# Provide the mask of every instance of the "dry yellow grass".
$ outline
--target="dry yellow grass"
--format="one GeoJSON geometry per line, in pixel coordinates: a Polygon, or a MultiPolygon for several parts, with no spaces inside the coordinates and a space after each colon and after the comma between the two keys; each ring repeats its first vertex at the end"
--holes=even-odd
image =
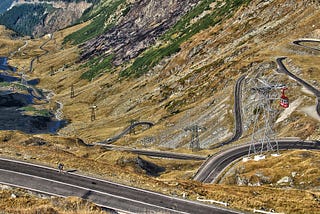
{"type": "MultiPolygon", "coordinates": [[[[298,7],[293,11],[287,0],[277,0],[266,7],[259,15],[255,14],[257,1],[244,8],[234,17],[213,28],[203,31],[181,46],[181,52],[164,62],[146,75],[136,79],[119,79],[118,72],[106,74],[90,82],[78,79],[85,70],[77,62],[81,50],[71,45],[62,46],[63,37],[83,26],[76,26],[55,33],[52,40],[43,47],[48,53],[35,62],[33,73],[27,74],[32,78],[40,77],[41,81],[39,87],[53,91],[56,95],[52,101],[59,100],[64,104],[64,117],[72,122],[59,132],[60,136],[41,135],[33,136],[15,132],[0,132],[0,155],[30,161],[55,167],[58,161],[63,161],[68,169],[77,169],[79,173],[83,173],[134,186],[141,187],[168,194],[181,196],[185,191],[189,199],[194,199],[198,196],[229,202],[231,207],[247,210],[264,207],[287,213],[316,213],[319,209],[318,192],[293,189],[289,190],[277,189],[273,187],[241,187],[230,185],[204,185],[189,180],[198,168],[200,162],[148,159],[168,169],[157,178],[149,177],[133,163],[136,155],[120,152],[107,151],[98,147],[88,148],[78,144],[74,137],[78,137],[89,143],[105,139],[119,133],[130,124],[130,120],[144,120],[156,122],[156,126],[135,135],[128,135],[115,144],[129,146],[192,153],[187,147],[191,137],[185,133],[179,140],[179,148],[171,149],[160,144],[174,139],[184,127],[193,123],[209,108],[221,109],[214,115],[207,114],[210,119],[206,125],[213,131],[226,127],[225,136],[233,131],[232,96],[233,88],[237,78],[244,73],[253,74],[262,69],[258,66],[267,61],[272,66],[263,72],[274,75],[275,65],[275,57],[286,55],[292,60],[292,65],[300,66],[302,78],[319,82],[319,56],[303,50],[290,44],[294,39],[314,35],[317,30],[319,21],[319,12],[316,7],[301,6],[297,1],[298,7]],[[94,104],[98,106],[97,119],[91,123],[89,107],[94,104]],[[156,142],[148,146],[142,145],[139,140],[150,136],[156,137],[156,142]],[[26,142],[35,141],[34,137],[42,138],[49,143],[40,147],[26,142]],[[70,100],[70,87],[74,84],[76,97],[70,100]],[[172,105],[177,100],[186,101],[183,105],[172,105]],[[173,110],[180,110],[179,114],[170,114],[170,104],[173,110]],[[199,47],[199,53],[192,55],[195,47],[199,47]],[[55,74],[50,76],[51,68],[55,74]],[[272,22],[279,19],[281,23],[272,22]],[[165,93],[169,94],[165,100],[165,93]]],[[[280,137],[319,138],[319,123],[300,111],[292,114],[287,120],[275,127],[280,137]]],[[[45,37],[34,40],[28,40],[28,44],[23,50],[12,57],[10,64],[21,69],[27,69],[32,58],[45,52],[38,47],[49,39],[45,37]]],[[[314,105],[314,97],[304,93],[296,83],[283,75],[277,75],[280,81],[290,85],[289,95],[291,100],[302,97],[304,105],[314,105]]],[[[8,53],[8,44],[16,48],[21,47],[27,39],[11,41],[4,33],[3,42],[6,46],[0,47],[0,53],[8,53]]],[[[200,150],[197,154],[206,155],[217,151],[200,150]]],[[[302,171],[318,174],[312,166],[302,171]]],[[[249,141],[250,130],[244,136],[241,142],[249,141]]],[[[282,176],[280,168],[273,176],[278,178],[282,176]]],[[[272,173],[269,168],[265,173],[272,173]]]]}
{"type": "MultiPolygon", "coordinates": [[[[141,157],[144,159],[166,168],[166,172],[161,173],[159,177],[151,177],[146,175],[144,171],[135,164],[137,156],[129,153],[109,151],[98,147],[98,148],[87,147],[72,138],[64,138],[57,136],[45,136],[41,135],[33,136],[7,131],[0,134],[0,155],[3,156],[45,165],[55,167],[58,162],[63,162],[67,170],[77,170],[78,173],[89,175],[137,187],[148,189],[170,195],[181,197],[185,193],[187,198],[194,200],[198,197],[223,201],[230,203],[230,207],[250,211],[261,208],[274,209],[279,212],[292,213],[317,213],[319,202],[320,193],[316,190],[319,171],[319,152],[295,151],[285,153],[276,159],[267,159],[266,162],[254,162],[246,168],[249,172],[244,176],[249,176],[257,170],[266,175],[272,177],[276,181],[283,176],[291,173],[291,171],[297,171],[297,182],[305,181],[305,185],[301,190],[294,187],[273,186],[267,185],[260,187],[253,187],[239,186],[232,184],[215,185],[205,184],[201,184],[190,180],[202,162],[186,161],[179,161],[175,160],[141,157]],[[40,146],[36,143],[40,137],[46,139],[47,144],[40,146]],[[298,176],[302,176],[299,181],[298,176]],[[300,201],[304,203],[297,203],[300,201]]],[[[1,200],[9,200],[7,196],[1,200]]],[[[47,203],[47,201],[37,203],[47,203]]]]}
{"type": "Polygon", "coordinates": [[[38,195],[21,189],[15,188],[9,188],[6,186],[2,186],[4,190],[0,190],[0,208],[2,213],[28,214],[40,213],[53,214],[106,214],[110,212],[103,211],[97,206],[90,202],[75,197],[59,198],[57,197],[43,196],[40,200],[38,195]]]}
{"type": "Polygon", "coordinates": [[[250,182],[251,181],[251,185],[258,183],[261,185],[271,186],[286,187],[301,189],[312,189],[317,190],[320,186],[319,176],[320,174],[320,161],[319,163],[320,153],[317,151],[307,151],[300,150],[296,151],[292,151],[282,152],[280,157],[272,157],[268,155],[265,160],[257,161],[239,162],[232,168],[230,173],[227,177],[223,183],[227,183],[232,184],[236,183],[236,175],[250,182]],[[283,183],[279,184],[278,181],[285,176],[291,177],[293,182],[283,183]]]}

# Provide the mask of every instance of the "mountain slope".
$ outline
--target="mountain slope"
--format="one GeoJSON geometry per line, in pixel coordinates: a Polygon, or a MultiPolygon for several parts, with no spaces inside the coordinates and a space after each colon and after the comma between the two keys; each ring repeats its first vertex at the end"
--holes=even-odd
{"type": "MultiPolygon", "coordinates": [[[[153,36],[150,43],[144,42],[141,49],[137,49],[138,57],[121,58],[131,45],[113,41],[111,35],[115,35],[114,39],[123,38],[112,33],[123,32],[120,23],[132,21],[126,15],[138,8],[156,13],[159,8],[146,6],[166,4],[170,1],[159,3],[151,1],[121,1],[114,5],[115,0],[102,2],[110,6],[102,18],[95,22],[100,17],[88,14],[83,23],[54,33],[53,38],[45,37],[33,40],[28,40],[28,44],[10,58],[10,63],[20,69],[29,66],[30,60],[37,56],[42,56],[34,62],[33,72],[28,74],[30,78],[37,77],[41,79],[39,87],[55,93],[47,107],[56,108],[55,100],[63,104],[63,116],[68,122],[67,126],[61,129],[56,136],[40,135],[32,136],[11,131],[1,132],[1,153],[7,156],[39,162],[55,166],[57,161],[62,161],[70,168],[86,173],[93,173],[107,179],[153,190],[176,196],[186,195],[188,199],[195,199],[201,196],[206,198],[229,202],[231,207],[251,212],[254,208],[273,209],[277,212],[292,213],[318,213],[318,183],[305,183],[298,186],[306,189],[284,189],[266,184],[260,187],[243,187],[199,184],[192,181],[192,177],[202,163],[150,158],[149,161],[165,167],[166,171],[156,178],[147,176],[136,164],[137,155],[107,150],[100,147],[87,147],[79,138],[88,143],[105,140],[119,134],[134,121],[152,121],[155,125],[149,129],[142,126],[115,142],[115,146],[122,146],[160,150],[168,150],[205,155],[215,154],[219,149],[212,150],[207,149],[231,137],[234,131],[233,100],[234,85],[240,76],[265,78],[288,86],[287,95],[291,101],[289,109],[284,110],[274,102],[276,114],[283,114],[281,121],[275,124],[277,137],[292,137],[304,139],[319,139],[320,127],[319,118],[310,114],[314,112],[315,97],[286,75],[279,73],[275,61],[277,56],[287,56],[285,63],[291,71],[319,89],[319,53],[291,44],[294,39],[308,37],[320,39],[319,10],[319,2],[286,0],[261,1],[254,0],[241,4],[237,1],[200,1],[181,16],[170,27],[153,36]],[[190,148],[192,133],[186,131],[196,126],[204,127],[199,134],[200,150],[190,148]],[[85,39],[79,40],[72,32],[86,32],[85,39]],[[73,45],[72,40],[76,43],[88,42],[78,47],[73,45]],[[118,45],[110,48],[109,44],[101,41],[112,42],[118,45]],[[91,49],[89,44],[100,45],[91,49]],[[94,32],[90,32],[97,26],[101,27],[94,32]],[[125,63],[118,65],[117,59],[125,63]],[[71,88],[75,90],[71,98],[71,88]],[[141,5],[137,2],[150,3],[141,5]],[[95,117],[91,120],[92,111],[95,117]]],[[[243,88],[241,103],[243,111],[244,132],[238,143],[250,141],[253,125],[252,118],[257,111],[252,104],[252,85],[245,84],[243,88]]],[[[291,172],[291,162],[286,160],[273,159],[269,162],[280,162],[278,170],[284,167],[289,170],[272,171],[274,182],[291,172]]],[[[153,25],[157,29],[157,23],[152,23],[142,17],[139,21],[142,27],[129,31],[133,37],[147,26],[153,25]]],[[[316,181],[318,173],[317,163],[310,159],[304,167],[311,167],[307,174],[313,174],[316,181]]],[[[309,152],[289,152],[288,156],[299,161],[305,159],[309,152]]],[[[259,171],[252,170],[250,164],[245,167],[249,170],[240,176],[255,179],[259,171]]],[[[22,41],[12,40],[16,49],[23,45],[22,41]]],[[[8,46],[1,46],[2,53],[8,53],[8,46]]],[[[91,12],[99,14],[99,8],[93,8],[91,12]]],[[[268,172],[269,166],[262,171],[264,175],[268,172]]],[[[237,173],[228,180],[230,185],[237,173]]],[[[315,180],[304,180],[303,175],[298,182],[315,180]]],[[[130,35],[121,35],[124,37],[130,39],[130,35]]],[[[299,169],[299,174],[303,173],[304,169],[299,169]]],[[[266,163],[262,161],[256,164],[266,163]]]]}
{"type": "Polygon", "coordinates": [[[14,0],[2,0],[0,3],[0,14],[6,11],[11,5],[14,0]]]}
{"type": "MultiPolygon", "coordinates": [[[[215,26],[202,31],[180,44],[173,55],[168,55],[166,47],[171,48],[180,43],[175,40],[167,40],[163,37],[157,37],[156,44],[133,60],[133,64],[124,64],[126,67],[117,67],[110,58],[97,58],[88,61],[89,71],[85,72],[97,71],[101,75],[106,71],[113,71],[95,79],[87,84],[78,79],[79,75],[83,75],[83,70],[77,70],[74,77],[68,76],[68,82],[64,81],[60,83],[62,91],[66,94],[60,98],[71,105],[66,108],[66,115],[73,114],[74,125],[89,117],[81,114],[79,110],[94,104],[98,105],[97,120],[92,126],[83,125],[79,133],[84,133],[83,137],[101,140],[117,134],[131,120],[149,120],[158,124],[145,134],[154,137],[154,144],[173,148],[186,145],[190,137],[183,130],[188,126],[195,124],[207,127],[207,131],[201,134],[202,147],[206,147],[211,144],[224,140],[231,136],[233,131],[233,116],[232,112],[233,100],[233,88],[238,77],[243,74],[265,76],[270,74],[276,78],[278,82],[290,85],[289,95],[293,100],[298,99],[294,95],[303,97],[304,105],[313,105],[312,97],[290,91],[300,91],[286,76],[274,73],[276,69],[275,58],[287,54],[295,58],[312,56],[299,55],[295,47],[290,45],[291,41],[299,37],[318,36],[316,32],[319,27],[316,21],[319,16],[317,12],[318,3],[287,1],[279,0],[275,2],[261,2],[253,1],[247,5],[243,5],[232,17],[230,13],[222,14],[223,21],[215,26]],[[141,67],[146,74],[140,78],[118,79],[128,67],[137,73],[141,67]],[[79,94],[76,99],[70,101],[67,96],[71,82],[78,88],[79,94]],[[99,71],[99,65],[104,63],[104,59],[108,62],[99,71]],[[96,131],[94,136],[89,134],[92,130],[96,131]],[[167,46],[163,41],[167,41],[172,45],[167,46]],[[154,68],[152,62],[157,64],[154,68]],[[277,4],[283,5],[278,8],[277,4]]],[[[307,133],[297,127],[278,124],[279,128],[278,132],[288,136],[306,137],[311,135],[318,127],[316,120],[305,118],[302,113],[296,112],[292,118],[288,118],[281,124],[288,124],[294,117],[303,124],[310,124],[311,129],[307,133]]],[[[104,51],[103,47],[109,47],[110,43],[102,43],[103,39],[108,37],[109,31],[104,35],[87,43],[100,42],[104,46],[95,49],[89,45],[83,48],[84,53],[99,53],[106,56],[113,52],[125,53],[126,45],[120,45],[104,51]]],[[[128,137],[138,145],[142,136],[128,137]]],[[[189,22],[194,23],[204,15],[200,14],[189,22]]],[[[116,53],[111,59],[116,59],[125,55],[116,53]]],[[[246,126],[250,128],[250,120],[245,119],[246,126]]],[[[168,35],[175,35],[175,31],[168,31],[168,35]]],[[[210,7],[219,9],[218,4],[210,7]]],[[[245,96],[249,96],[250,90],[247,90],[245,96]]],[[[316,82],[319,76],[314,76],[316,82]]],[[[91,80],[94,76],[88,75],[91,80]]]]}
{"type": "Polygon", "coordinates": [[[0,24],[4,25],[22,35],[28,35],[37,37],[48,33],[52,33],[58,30],[66,27],[72,24],[81,17],[84,11],[92,5],[84,1],[74,2],[76,1],[66,1],[68,2],[60,1],[17,1],[19,2],[14,2],[9,10],[0,15],[0,24]]]}

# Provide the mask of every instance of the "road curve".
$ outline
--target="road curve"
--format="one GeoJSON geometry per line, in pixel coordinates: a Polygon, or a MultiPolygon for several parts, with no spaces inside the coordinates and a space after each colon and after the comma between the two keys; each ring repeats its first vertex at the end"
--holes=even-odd
{"type": "MultiPolygon", "coordinates": [[[[205,183],[212,183],[216,182],[220,175],[230,164],[238,159],[248,155],[250,144],[246,144],[234,147],[225,150],[211,157],[209,162],[204,168],[202,174],[198,173],[193,179],[205,183]]],[[[286,140],[278,140],[279,146],[279,150],[300,149],[316,150],[320,150],[320,141],[308,141],[286,140]]],[[[257,143],[255,145],[257,149],[261,143],[257,143]]],[[[273,141],[272,144],[275,144],[276,141],[273,141]]]]}
{"type": "Polygon", "coordinates": [[[306,42],[313,43],[320,43],[320,40],[318,39],[305,38],[303,39],[299,39],[292,42],[293,44],[306,48],[313,50],[320,51],[320,48],[317,48],[304,45],[302,43],[306,42]]]}
{"type": "Polygon", "coordinates": [[[208,157],[204,156],[189,154],[178,153],[172,152],[160,151],[156,151],[141,149],[134,149],[125,147],[121,147],[117,146],[100,144],[94,144],[100,146],[100,145],[104,148],[108,149],[113,150],[123,151],[130,152],[140,155],[144,155],[153,157],[168,158],[172,159],[189,160],[206,160],[206,158],[208,157]]]}
{"type": "Polygon", "coordinates": [[[49,42],[52,40],[52,35],[50,35],[48,40],[47,40],[42,44],[39,46],[39,50],[40,49],[44,51],[44,53],[33,58],[30,63],[29,70],[28,72],[31,73],[33,70],[33,65],[35,60],[38,59],[43,56],[47,54],[49,51],[44,49],[43,47],[49,42]]]}
{"type": "Polygon", "coordinates": [[[242,126],[241,107],[241,89],[242,81],[245,80],[246,75],[242,75],[237,81],[234,90],[234,112],[235,126],[235,130],[233,136],[229,139],[217,145],[214,145],[209,148],[212,149],[220,147],[231,143],[238,140],[241,136],[243,131],[242,126]]]}
{"type": "Polygon", "coordinates": [[[133,123],[125,129],[119,134],[111,138],[109,138],[106,140],[99,142],[96,143],[99,144],[109,144],[114,142],[118,140],[126,134],[128,133],[137,126],[144,125],[146,125],[150,127],[154,126],[154,123],[146,121],[142,121],[140,122],[135,122],[133,123]]]}
{"type": "MultiPolygon", "coordinates": [[[[293,41],[293,44],[306,48],[313,50],[320,51],[320,48],[316,48],[308,46],[302,44],[300,44],[304,42],[315,43],[320,43],[320,40],[318,39],[304,38],[306,39],[300,39],[293,41]]],[[[319,95],[314,94],[317,96],[317,103],[316,110],[318,115],[320,116],[320,100],[319,93],[317,94],[319,95]]],[[[317,91],[319,92],[319,90],[317,91]]]]}
{"type": "Polygon", "coordinates": [[[286,57],[279,57],[281,58],[277,58],[276,61],[279,67],[278,71],[283,73],[289,76],[301,84],[314,94],[317,98],[317,102],[316,109],[318,115],[320,116],[320,91],[314,87],[310,84],[298,77],[289,71],[284,64],[283,61],[284,59],[285,61],[286,57]]]}
{"type": "Polygon", "coordinates": [[[77,196],[91,201],[101,206],[120,211],[131,213],[193,213],[202,214],[213,213],[222,214],[241,213],[234,210],[222,208],[197,202],[181,199],[176,197],[168,196],[154,192],[122,185],[107,181],[71,173],[60,173],[54,169],[46,167],[23,162],[0,158],[0,183],[24,188],[43,193],[65,197],[68,196],[77,196]]]}
{"type": "MultiPolygon", "coordinates": [[[[211,149],[218,148],[227,144],[229,144],[237,140],[241,137],[243,131],[242,126],[241,106],[241,87],[242,83],[245,79],[246,75],[242,75],[237,81],[234,90],[234,109],[235,127],[235,131],[232,137],[229,139],[217,145],[214,145],[209,148],[211,149]]],[[[201,165],[196,174],[195,179],[196,181],[197,179],[196,178],[204,176],[207,172],[206,171],[208,167],[208,166],[211,162],[212,156],[211,156],[201,165]]]]}
{"type": "MultiPolygon", "coordinates": [[[[201,166],[194,178],[194,180],[210,183],[214,181],[225,167],[231,163],[235,160],[247,154],[249,147],[244,146],[239,148],[237,146],[234,150],[235,153],[231,152],[231,155],[226,154],[223,152],[220,153],[207,159],[201,166]],[[217,162],[217,157],[220,157],[219,162],[217,162]]],[[[317,98],[317,102],[316,111],[320,117],[320,91],[305,81],[288,71],[288,70],[283,63],[283,61],[287,57],[281,57],[276,59],[276,61],[279,67],[278,71],[282,72],[291,77],[295,80],[300,83],[313,93],[317,98]]],[[[236,98],[241,96],[236,93],[238,86],[235,86],[235,116],[237,120],[238,115],[236,114],[237,110],[236,104],[239,103],[239,114],[240,118],[239,127],[241,126],[240,101],[236,98]]],[[[306,39],[301,39],[293,42],[294,44],[309,48],[308,46],[304,46],[300,43],[305,42],[320,42],[320,40],[306,39]]],[[[215,147],[219,147],[221,146],[237,140],[237,131],[242,133],[242,129],[238,131],[236,127],[236,131],[234,135],[231,139],[227,141],[222,143],[215,147]]],[[[241,78],[245,78],[243,76],[238,79],[237,84],[241,84],[241,78]]],[[[319,50],[316,48],[311,48],[314,50],[319,50]]]]}

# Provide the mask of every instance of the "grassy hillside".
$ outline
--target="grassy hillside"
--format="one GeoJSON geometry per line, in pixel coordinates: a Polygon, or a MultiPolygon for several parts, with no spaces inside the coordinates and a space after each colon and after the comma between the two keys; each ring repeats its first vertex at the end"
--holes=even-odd
{"type": "Polygon", "coordinates": [[[196,7],[183,17],[179,21],[176,25],[163,35],[160,40],[163,45],[159,47],[154,47],[148,50],[136,59],[130,67],[120,72],[120,76],[133,76],[138,77],[146,73],[156,65],[163,59],[170,56],[175,53],[179,52],[181,44],[189,40],[193,36],[203,30],[207,29],[216,25],[220,23],[225,19],[232,16],[235,10],[239,8],[241,5],[245,5],[251,0],[243,1],[232,1],[219,2],[215,4],[215,0],[204,0],[199,3],[196,7]],[[201,14],[205,14],[203,18],[201,14]],[[211,5],[214,4],[214,7],[211,5]]]}
{"type": "MultiPolygon", "coordinates": [[[[233,133],[232,94],[235,82],[241,74],[265,75],[272,74],[278,82],[289,85],[288,97],[293,101],[299,98],[304,100],[292,115],[288,115],[284,121],[275,125],[280,136],[299,137],[306,138],[311,135],[317,138],[319,126],[316,119],[310,119],[304,115],[304,107],[314,105],[314,98],[310,95],[301,92],[298,86],[284,75],[276,74],[275,57],[287,55],[291,61],[294,67],[301,66],[301,77],[310,78],[304,72],[310,68],[314,69],[312,80],[317,82],[318,78],[316,64],[318,60],[302,60],[309,58],[317,59],[317,55],[307,52],[301,52],[301,48],[291,45],[292,40],[302,37],[307,37],[316,31],[316,25],[317,13],[310,7],[301,7],[301,11],[292,11],[290,7],[278,8],[271,3],[259,4],[254,2],[240,8],[232,17],[226,19],[221,23],[202,31],[179,45],[180,51],[170,57],[166,57],[144,75],[136,78],[120,78],[123,71],[111,67],[112,56],[94,58],[80,65],[77,63],[80,50],[73,46],[64,46],[63,51],[61,44],[69,29],[56,33],[53,40],[44,47],[51,51],[35,64],[35,75],[42,78],[41,84],[45,88],[54,90],[57,95],[54,99],[61,100],[65,105],[64,114],[66,118],[72,121],[72,125],[66,127],[61,133],[68,134],[74,134],[89,141],[97,141],[106,139],[115,135],[127,126],[131,120],[145,120],[155,122],[155,127],[136,136],[128,136],[128,140],[120,139],[119,144],[128,144],[124,141],[129,141],[135,146],[142,146],[137,142],[145,137],[151,137],[155,139],[153,146],[176,148],[182,147],[187,148],[191,136],[183,131],[185,127],[195,124],[207,127],[207,131],[201,134],[200,140],[204,148],[214,143],[228,138],[233,133]],[[91,112],[89,107],[94,104],[98,106],[96,121],[89,122],[91,112]],[[70,99],[70,88],[73,83],[76,95],[75,99],[70,99]],[[275,19],[271,17],[270,12],[274,13],[285,14],[275,19]],[[256,10],[260,10],[264,19],[255,16],[256,10]],[[291,25],[300,26],[301,31],[294,28],[282,28],[291,25]],[[89,82],[81,79],[82,76],[94,80],[89,82]],[[302,126],[293,125],[301,122],[306,125],[302,126]],[[50,70],[54,71],[55,75],[50,75],[50,70]],[[113,72],[102,74],[108,70],[113,72]],[[305,132],[306,126],[311,128],[305,132]]],[[[156,60],[166,52],[161,50],[162,45],[154,47],[142,54],[154,51],[160,55],[149,59],[156,60]]],[[[18,58],[15,62],[19,65],[25,62],[18,58]]],[[[26,48],[25,52],[33,47],[31,42],[26,48]]],[[[90,22],[81,24],[88,27],[90,22]]],[[[73,29],[80,29],[80,26],[74,26],[73,29]]],[[[150,61],[145,67],[152,66],[150,61]]],[[[139,57],[137,63],[144,57],[139,57]]],[[[249,89],[243,93],[250,93],[249,89]]],[[[29,64],[27,58],[25,64],[29,64]]]]}
{"type": "Polygon", "coordinates": [[[64,39],[64,44],[69,42],[75,45],[80,44],[89,40],[105,33],[109,29],[114,26],[116,20],[110,20],[111,16],[113,16],[118,9],[120,5],[125,5],[127,1],[123,0],[103,0],[98,4],[86,11],[78,22],[81,22],[91,20],[91,23],[85,27],[80,29],[77,31],[69,35],[64,39]]]}
{"type": "MultiPolygon", "coordinates": [[[[260,167],[263,175],[268,174],[274,183],[293,170],[315,176],[310,180],[305,180],[299,177],[296,182],[307,182],[306,186],[274,186],[266,185],[257,187],[237,186],[231,176],[224,185],[205,185],[193,182],[191,179],[201,162],[175,161],[143,157],[167,169],[158,177],[150,177],[133,163],[138,156],[122,152],[109,151],[98,147],[85,147],[77,137],[88,143],[104,140],[118,134],[133,121],[150,121],[156,123],[150,130],[142,127],[118,140],[114,145],[208,155],[219,151],[206,149],[231,137],[234,129],[233,106],[233,91],[236,80],[244,74],[250,77],[258,76],[275,79],[289,87],[288,95],[292,105],[285,111],[278,106],[276,111],[284,115],[283,120],[274,126],[278,137],[292,137],[304,139],[320,139],[320,131],[319,118],[314,113],[315,97],[286,75],[277,73],[275,58],[279,56],[289,56],[285,62],[289,69],[319,89],[319,53],[293,45],[292,40],[299,38],[320,38],[319,13],[319,4],[306,1],[279,0],[266,2],[254,0],[241,4],[237,1],[214,2],[204,1],[182,18],[175,26],[160,37],[153,46],[146,50],[137,58],[120,67],[111,67],[112,57],[101,56],[84,62],[80,61],[81,49],[69,42],[64,42],[67,36],[82,29],[88,29],[93,20],[54,33],[53,38],[43,48],[49,52],[34,63],[34,73],[28,74],[30,78],[41,77],[40,87],[54,92],[53,103],[57,100],[64,104],[63,115],[70,123],[60,131],[57,136],[41,135],[33,136],[11,131],[5,132],[1,131],[0,150],[2,155],[44,164],[55,167],[57,161],[64,161],[67,168],[76,168],[79,172],[139,187],[150,189],[168,194],[182,196],[184,192],[190,200],[201,197],[229,202],[231,207],[251,211],[255,208],[274,209],[278,212],[291,213],[317,213],[319,196],[316,165],[308,166],[316,161],[319,151],[307,156],[299,152],[289,152],[275,161],[240,164],[239,169],[245,168],[241,175],[250,179],[256,179],[256,168],[260,167]],[[184,129],[193,125],[199,125],[207,128],[199,135],[201,150],[196,152],[189,149],[192,134],[184,129]],[[96,119],[91,121],[91,105],[97,105],[96,119]],[[36,138],[40,138],[48,142],[39,149],[36,138]],[[73,84],[75,97],[70,98],[70,90],[73,84]],[[296,169],[295,164],[304,160],[305,164],[296,169]],[[278,165],[277,170],[269,171],[274,165],[278,165]],[[89,81],[82,78],[87,73],[89,81]],[[295,161],[286,161],[290,156],[295,161]],[[281,170],[288,165],[289,170],[281,170]]],[[[45,52],[38,47],[49,39],[45,37],[28,41],[28,45],[11,57],[10,64],[23,68],[28,66],[32,58],[45,52]]],[[[252,123],[248,112],[244,117],[245,131],[238,143],[251,141],[252,123]]],[[[6,54],[10,43],[17,49],[25,43],[20,40],[10,40],[6,37],[0,51],[6,54]]],[[[243,101],[249,101],[252,97],[250,86],[243,91],[243,101]]],[[[250,109],[249,103],[242,103],[244,109],[250,109]]]]}
{"type": "Polygon", "coordinates": [[[4,25],[22,35],[23,36],[28,35],[32,35],[33,32],[35,27],[40,24],[43,23],[47,13],[54,9],[52,5],[46,4],[24,4],[12,8],[12,9],[5,13],[0,15],[0,25],[4,25]]]}
{"type": "Polygon", "coordinates": [[[0,3],[0,14],[6,11],[11,5],[13,1],[14,0],[2,0],[0,3]]]}

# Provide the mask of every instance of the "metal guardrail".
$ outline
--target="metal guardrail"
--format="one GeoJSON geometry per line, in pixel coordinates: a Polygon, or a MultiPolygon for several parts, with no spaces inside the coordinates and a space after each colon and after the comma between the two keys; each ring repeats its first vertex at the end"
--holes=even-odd
{"type": "Polygon", "coordinates": [[[210,199],[202,199],[198,197],[197,196],[197,201],[206,202],[214,203],[219,204],[226,206],[229,206],[229,204],[225,202],[218,201],[210,199]]]}
{"type": "Polygon", "coordinates": [[[285,213],[280,213],[272,212],[261,210],[253,209],[253,213],[257,213],[270,214],[283,214],[285,213]]]}

